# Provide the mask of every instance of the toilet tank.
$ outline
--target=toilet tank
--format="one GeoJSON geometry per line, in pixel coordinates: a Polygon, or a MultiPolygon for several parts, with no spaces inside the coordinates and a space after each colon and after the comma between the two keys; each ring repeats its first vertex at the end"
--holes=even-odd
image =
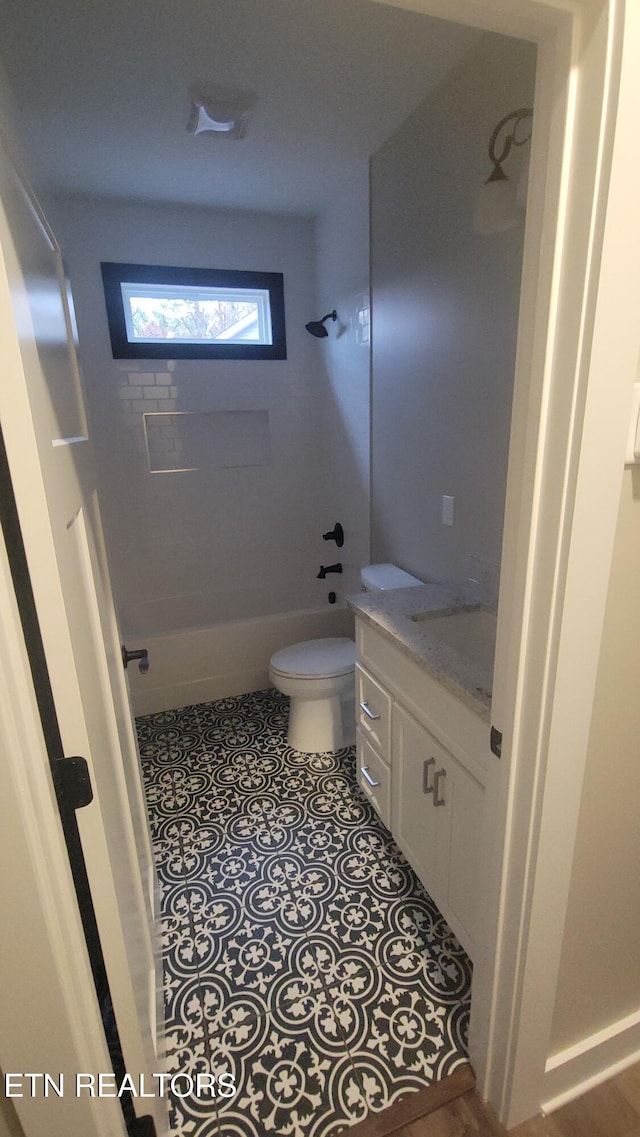
{"type": "Polygon", "coordinates": [[[394,589],[421,586],[424,582],[392,564],[385,563],[366,566],[361,569],[360,577],[364,591],[379,592],[394,589]]]}

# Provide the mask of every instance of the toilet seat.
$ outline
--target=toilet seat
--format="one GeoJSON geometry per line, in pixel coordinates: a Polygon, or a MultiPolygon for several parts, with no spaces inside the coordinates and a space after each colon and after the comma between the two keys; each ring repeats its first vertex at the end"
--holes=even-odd
{"type": "Polygon", "coordinates": [[[273,673],[293,678],[310,679],[332,678],[347,675],[355,669],[355,643],[350,638],[324,638],[305,641],[291,645],[275,653],[271,659],[270,668],[273,673]]]}

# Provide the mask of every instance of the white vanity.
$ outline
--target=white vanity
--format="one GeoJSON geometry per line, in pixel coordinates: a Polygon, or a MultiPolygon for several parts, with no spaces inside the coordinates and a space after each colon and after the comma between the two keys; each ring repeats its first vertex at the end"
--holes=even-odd
{"type": "Polygon", "coordinates": [[[487,763],[495,760],[489,752],[489,718],[496,616],[465,589],[457,590],[441,585],[426,585],[421,588],[402,589],[376,596],[365,593],[347,600],[356,614],[356,699],[358,780],[364,791],[472,960],[475,954],[482,897],[480,863],[487,763]]]}

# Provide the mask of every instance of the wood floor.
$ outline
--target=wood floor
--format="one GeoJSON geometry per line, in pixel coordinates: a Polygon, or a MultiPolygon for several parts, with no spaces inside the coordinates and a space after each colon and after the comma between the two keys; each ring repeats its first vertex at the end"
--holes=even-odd
{"type": "MultiPolygon", "coordinates": [[[[640,1064],[637,1064],[548,1116],[535,1118],[509,1131],[508,1137],[640,1137],[640,1064]]],[[[490,1109],[484,1105],[473,1091],[467,1092],[431,1113],[396,1130],[393,1137],[507,1137],[507,1131],[497,1122],[490,1109]]]]}

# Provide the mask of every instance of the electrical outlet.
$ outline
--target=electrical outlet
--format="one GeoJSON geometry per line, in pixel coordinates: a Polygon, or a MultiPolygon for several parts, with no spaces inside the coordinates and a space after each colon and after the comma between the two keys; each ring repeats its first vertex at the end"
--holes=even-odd
{"type": "Polygon", "coordinates": [[[453,496],[443,495],[442,500],[442,521],[443,525],[454,526],[454,515],[455,499],[453,496]]]}

